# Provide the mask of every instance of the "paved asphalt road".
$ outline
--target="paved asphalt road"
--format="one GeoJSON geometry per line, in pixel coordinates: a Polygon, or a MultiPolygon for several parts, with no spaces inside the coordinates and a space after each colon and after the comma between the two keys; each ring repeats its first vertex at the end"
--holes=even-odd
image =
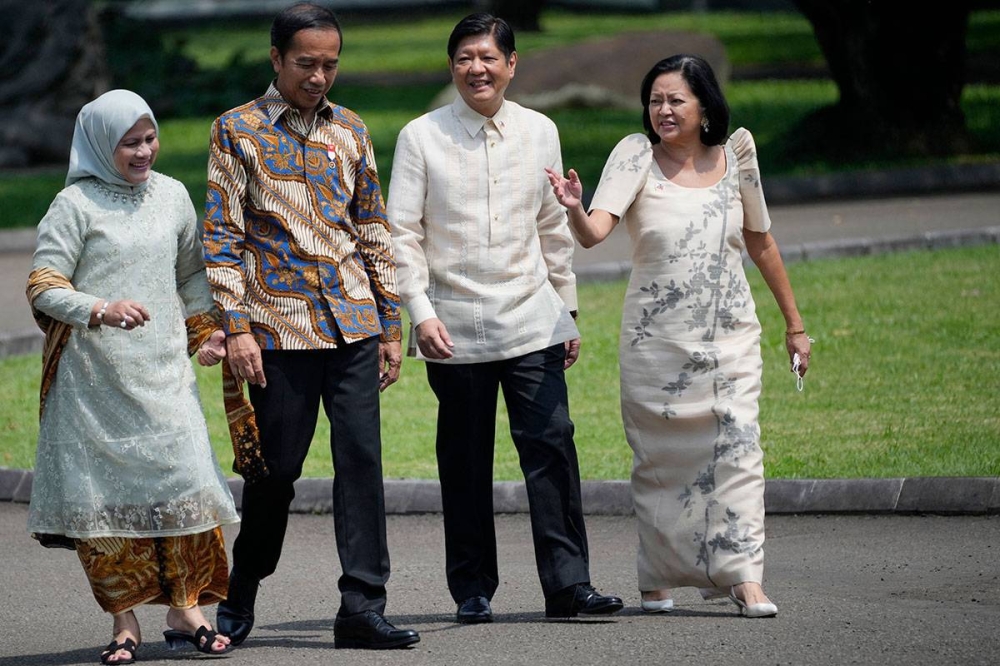
{"type": "MultiPolygon", "coordinates": [[[[546,621],[534,563],[527,515],[497,516],[502,581],[493,603],[497,621],[491,625],[461,626],[452,622],[454,607],[444,585],[443,533],[439,514],[390,516],[388,526],[393,566],[387,614],[397,625],[419,629],[423,640],[412,649],[391,652],[333,651],[332,619],[338,604],[333,528],[330,516],[293,515],[279,571],[265,582],[258,601],[258,626],[245,645],[223,658],[227,664],[396,664],[408,666],[467,664],[684,664],[689,666],[728,664],[997,664],[1000,657],[1000,516],[956,517],[924,516],[775,516],[768,519],[766,586],[780,610],[777,619],[749,620],[738,617],[731,602],[704,602],[692,589],[677,591],[678,610],[669,615],[648,616],[638,611],[635,572],[635,526],[632,517],[588,517],[593,579],[599,589],[623,595],[628,607],[614,618],[546,621]]],[[[110,639],[111,620],[97,608],[74,553],[40,548],[25,534],[26,505],[0,502],[0,665],[97,663],[98,650],[110,639]]],[[[168,652],[160,636],[165,608],[145,606],[136,611],[145,632],[139,655],[142,664],[180,663],[201,657],[192,651],[168,652]]],[[[226,528],[227,541],[236,530],[226,528]]]]}
{"type": "MultiPolygon", "coordinates": [[[[396,652],[332,651],[337,569],[331,517],[293,514],[282,564],[260,593],[258,628],[245,646],[221,659],[232,665],[309,664],[664,664],[1000,664],[1000,515],[954,517],[893,515],[773,516],[768,519],[767,589],[781,611],[776,619],[751,621],[739,618],[730,602],[703,602],[691,589],[677,592],[678,610],[668,616],[643,616],[637,609],[634,518],[630,516],[588,516],[593,578],[600,590],[622,594],[630,607],[611,620],[544,621],[526,514],[498,515],[502,584],[494,600],[495,624],[466,627],[452,623],[454,608],[444,583],[442,518],[435,514],[389,516],[389,535],[393,564],[388,615],[397,625],[418,628],[423,640],[413,649],[396,652]]],[[[73,552],[41,550],[25,533],[27,505],[0,501],[0,664],[93,664],[110,637],[111,618],[100,613],[73,552]]],[[[961,242],[963,229],[995,229],[1000,223],[1000,192],[991,192],[772,206],[773,231],[784,249],[844,242],[843,254],[859,254],[866,244],[936,233],[950,235],[941,243],[961,242]]],[[[33,233],[0,236],[0,338],[34,331],[23,293],[33,233]]],[[[147,633],[138,657],[143,664],[167,664],[201,657],[194,651],[170,653],[161,640],[163,607],[142,607],[136,612],[147,633]]],[[[627,260],[627,236],[619,230],[598,248],[577,254],[579,272],[627,260]]]]}

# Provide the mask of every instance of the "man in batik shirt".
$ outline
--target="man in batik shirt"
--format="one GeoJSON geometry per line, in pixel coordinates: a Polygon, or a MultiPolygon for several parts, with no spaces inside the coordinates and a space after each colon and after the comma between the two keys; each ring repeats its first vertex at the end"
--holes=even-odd
{"type": "Polygon", "coordinates": [[[342,575],[337,583],[342,597],[334,628],[336,647],[397,648],[418,642],[417,631],[396,629],[383,618],[389,565],[385,528],[378,393],[397,380],[401,361],[399,305],[393,251],[368,129],[354,112],[326,100],[338,70],[342,36],[336,17],[325,8],[305,3],[291,6],[276,17],[271,30],[271,59],[276,77],[264,96],[219,116],[212,127],[205,241],[209,280],[223,315],[228,361],[237,381],[246,381],[260,432],[260,448],[269,475],[244,487],[241,530],[234,544],[228,600],[219,606],[217,628],[239,645],[253,628],[256,593],[261,580],[275,571],[286,529],[289,505],[313,436],[321,400],[331,424],[331,444],[335,473],[333,492],[334,520],[342,575]]]}

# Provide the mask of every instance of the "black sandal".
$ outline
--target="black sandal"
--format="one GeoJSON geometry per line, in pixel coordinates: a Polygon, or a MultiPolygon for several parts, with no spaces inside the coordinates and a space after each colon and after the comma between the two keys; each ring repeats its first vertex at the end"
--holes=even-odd
{"type": "Polygon", "coordinates": [[[134,640],[130,638],[126,638],[121,644],[113,640],[101,654],[101,664],[112,666],[132,664],[135,663],[135,657],[138,646],[134,640]],[[109,658],[120,650],[124,650],[128,652],[130,656],[124,659],[119,659],[115,661],[109,661],[109,658]]]}
{"type": "Polygon", "coordinates": [[[186,642],[193,646],[200,652],[213,655],[221,655],[230,651],[233,645],[225,645],[224,649],[220,650],[212,650],[212,646],[220,634],[207,626],[202,626],[196,631],[194,635],[178,630],[172,630],[164,631],[163,634],[169,649],[174,650],[184,646],[186,642]]]}

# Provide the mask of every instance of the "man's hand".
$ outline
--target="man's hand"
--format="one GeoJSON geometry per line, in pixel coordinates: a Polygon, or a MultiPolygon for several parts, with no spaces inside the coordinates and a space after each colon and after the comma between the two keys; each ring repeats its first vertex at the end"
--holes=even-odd
{"type": "Polygon", "coordinates": [[[436,318],[431,318],[416,326],[417,342],[420,351],[426,358],[438,360],[447,359],[453,356],[452,348],[454,347],[446,328],[442,321],[436,318]]]}
{"type": "Polygon", "coordinates": [[[263,388],[267,386],[263,368],[260,348],[252,334],[248,333],[239,333],[226,337],[226,352],[233,375],[239,380],[244,380],[251,384],[259,385],[263,388]]]}
{"type": "Polygon", "coordinates": [[[380,373],[379,384],[379,388],[380,392],[385,391],[389,386],[397,381],[399,377],[402,362],[401,341],[395,341],[393,342],[379,342],[379,369],[380,373]]]}
{"type": "Polygon", "coordinates": [[[564,370],[567,369],[577,361],[579,356],[581,341],[579,337],[565,342],[566,356],[564,364],[564,370]]]}
{"type": "Polygon", "coordinates": [[[211,366],[220,362],[226,355],[225,333],[221,329],[217,329],[212,333],[210,337],[197,351],[197,360],[200,365],[205,366],[211,366]]]}

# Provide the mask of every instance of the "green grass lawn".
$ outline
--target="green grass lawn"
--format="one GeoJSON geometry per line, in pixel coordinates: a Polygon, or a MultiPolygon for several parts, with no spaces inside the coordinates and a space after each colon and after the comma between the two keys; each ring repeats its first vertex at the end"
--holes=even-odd
{"type": "MultiPolygon", "coordinates": [[[[830,165],[822,161],[802,161],[780,149],[788,127],[814,110],[835,101],[837,93],[831,81],[732,82],[727,92],[732,109],[731,130],[743,125],[753,132],[764,177],[844,170],[845,165],[830,165]]],[[[576,168],[586,185],[593,187],[613,146],[624,136],[641,130],[638,111],[579,109],[554,111],[549,114],[560,129],[564,166],[576,168]]],[[[436,85],[413,88],[402,98],[408,106],[392,107],[373,89],[363,86],[334,86],[332,98],[358,111],[370,128],[384,193],[388,191],[395,141],[400,129],[410,120],[420,114],[437,91],[436,85]]],[[[212,117],[163,120],[160,124],[162,145],[156,169],[185,183],[198,211],[205,201],[208,140],[212,117]]],[[[0,217],[0,229],[36,226],[65,180],[65,168],[40,172],[0,175],[0,198],[4,203],[4,215],[0,217]]],[[[970,156],[956,156],[944,162],[957,163],[1000,158],[1000,124],[997,120],[1000,103],[1000,86],[970,85],[963,92],[963,105],[969,129],[980,144],[996,147],[994,152],[970,156]]],[[[904,162],[874,162],[865,160],[853,166],[857,168],[886,168],[911,164],[904,162]]]]}
{"type": "MultiPolygon", "coordinates": [[[[790,62],[823,62],[809,22],[801,14],[774,12],[721,12],[701,13],[679,12],[643,14],[583,13],[552,10],[543,13],[541,33],[519,32],[516,36],[517,51],[523,54],[538,50],[601,38],[621,32],[673,30],[713,34],[724,44],[732,64],[790,62]]],[[[446,43],[453,26],[466,12],[455,12],[404,22],[360,22],[349,19],[343,20],[344,48],[342,55],[343,71],[351,73],[400,72],[419,74],[438,73],[446,67],[446,43]]],[[[205,68],[221,68],[237,59],[266,65],[269,21],[168,31],[163,38],[205,68]]],[[[979,42],[988,48],[996,42],[984,36],[979,42]]]]}
{"type": "MultiPolygon", "coordinates": [[[[822,63],[823,59],[810,24],[803,15],[793,12],[730,11],[633,13],[571,12],[552,8],[543,12],[541,33],[519,32],[516,36],[517,51],[523,54],[538,50],[596,39],[623,32],[660,31],[664,30],[697,32],[716,36],[726,49],[729,60],[734,65],[790,63],[822,63]]],[[[396,72],[424,74],[441,72],[446,65],[446,42],[451,30],[465,12],[453,12],[404,21],[366,21],[347,18],[342,22],[344,34],[343,71],[351,73],[396,72]]],[[[204,68],[221,68],[236,60],[266,64],[268,60],[269,21],[186,28],[167,32],[163,37],[204,68]]],[[[982,11],[971,14],[966,46],[971,55],[1000,48],[1000,11],[982,11]]]]}
{"type": "MultiPolygon", "coordinates": [[[[998,475],[1000,471],[1000,283],[994,277],[1000,256],[1000,246],[982,247],[800,263],[788,267],[809,332],[817,340],[804,392],[797,393],[783,347],[783,321],[758,273],[749,273],[763,329],[764,385],[761,403],[762,443],[768,475],[773,478],[807,478],[998,475]]],[[[584,284],[580,289],[583,348],[580,362],[567,373],[583,478],[589,479],[626,479],[632,459],[623,435],[618,406],[617,341],[625,283],[584,284]]],[[[434,443],[436,408],[421,361],[406,360],[401,380],[383,396],[384,474],[390,478],[435,478],[434,443]]],[[[0,403],[0,466],[32,467],[37,426],[38,355],[0,359],[0,379],[5,387],[5,400],[0,403]]],[[[199,384],[215,448],[227,472],[232,460],[222,408],[218,369],[198,369],[199,384]]],[[[497,423],[496,479],[521,478],[502,406],[497,423]]],[[[304,474],[323,478],[331,475],[327,425],[322,417],[304,474]]]]}

